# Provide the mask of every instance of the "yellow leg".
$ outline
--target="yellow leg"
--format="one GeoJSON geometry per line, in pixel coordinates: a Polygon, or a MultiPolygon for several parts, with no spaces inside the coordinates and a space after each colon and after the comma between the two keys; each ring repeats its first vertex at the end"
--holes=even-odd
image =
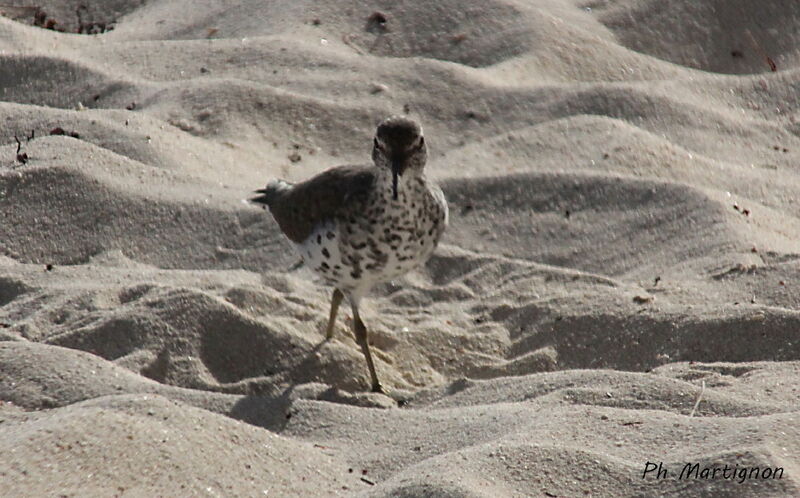
{"type": "Polygon", "coordinates": [[[383,393],[382,387],[378,379],[374,365],[369,348],[368,339],[368,333],[366,328],[359,315],[357,305],[358,304],[352,303],[353,319],[353,330],[357,341],[361,348],[366,360],[370,375],[372,384],[371,391],[383,393]]]}
{"type": "Polygon", "coordinates": [[[332,339],[334,331],[335,325],[335,321],[337,314],[339,306],[343,298],[343,294],[339,289],[335,289],[332,296],[331,303],[330,311],[329,320],[326,332],[326,340],[332,339]]]}

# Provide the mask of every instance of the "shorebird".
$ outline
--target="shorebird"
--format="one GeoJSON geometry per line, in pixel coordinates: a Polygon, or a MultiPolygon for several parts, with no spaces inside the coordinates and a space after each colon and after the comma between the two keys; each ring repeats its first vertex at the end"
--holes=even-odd
{"type": "Polygon", "coordinates": [[[406,117],[394,116],[383,120],[377,127],[372,150],[373,165],[333,167],[300,183],[291,184],[282,180],[273,180],[250,201],[267,206],[281,230],[295,245],[305,264],[333,288],[325,340],[332,339],[338,309],[344,297],[350,302],[353,316],[352,325],[353,332],[366,360],[373,392],[383,392],[369,348],[367,329],[359,314],[359,302],[376,284],[394,279],[423,264],[434,251],[448,222],[447,203],[440,188],[426,180],[424,169],[427,158],[427,149],[420,124],[406,117]]]}

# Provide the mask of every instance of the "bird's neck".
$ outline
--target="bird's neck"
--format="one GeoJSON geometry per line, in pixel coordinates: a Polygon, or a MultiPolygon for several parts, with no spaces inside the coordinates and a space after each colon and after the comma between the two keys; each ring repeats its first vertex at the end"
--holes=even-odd
{"type": "MultiPolygon", "coordinates": [[[[398,199],[404,202],[408,201],[420,194],[425,183],[425,178],[424,173],[418,170],[408,169],[397,180],[398,199]]],[[[377,179],[380,186],[380,192],[387,197],[392,198],[392,190],[393,176],[391,171],[382,167],[377,179]]]]}
{"type": "MultiPolygon", "coordinates": [[[[420,180],[425,181],[425,176],[423,171],[416,169],[408,168],[402,175],[398,176],[398,185],[418,183],[420,180]]],[[[378,176],[380,182],[385,183],[387,182],[391,184],[393,177],[392,172],[387,168],[380,168],[378,176]]]]}

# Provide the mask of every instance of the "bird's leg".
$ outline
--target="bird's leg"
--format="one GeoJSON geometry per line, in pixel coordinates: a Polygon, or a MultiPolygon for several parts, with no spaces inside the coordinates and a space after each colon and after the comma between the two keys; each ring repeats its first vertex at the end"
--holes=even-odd
{"type": "Polygon", "coordinates": [[[371,378],[372,386],[371,388],[372,392],[378,392],[383,393],[383,390],[377,376],[369,348],[368,339],[368,332],[358,313],[358,307],[356,303],[352,301],[353,323],[353,328],[356,339],[361,348],[366,360],[371,378]]]}
{"type": "Polygon", "coordinates": [[[339,306],[343,298],[342,292],[338,289],[334,289],[331,301],[329,320],[326,333],[326,340],[332,339],[334,331],[335,325],[335,321],[337,314],[339,306]]]}

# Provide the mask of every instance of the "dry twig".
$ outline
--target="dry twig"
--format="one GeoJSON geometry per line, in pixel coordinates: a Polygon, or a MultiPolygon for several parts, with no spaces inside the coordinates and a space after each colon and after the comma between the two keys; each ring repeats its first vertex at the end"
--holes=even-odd
{"type": "Polygon", "coordinates": [[[699,393],[693,408],[689,416],[693,417],[700,403],[705,390],[705,381],[703,380],[701,385],[701,389],[699,393]]]}

